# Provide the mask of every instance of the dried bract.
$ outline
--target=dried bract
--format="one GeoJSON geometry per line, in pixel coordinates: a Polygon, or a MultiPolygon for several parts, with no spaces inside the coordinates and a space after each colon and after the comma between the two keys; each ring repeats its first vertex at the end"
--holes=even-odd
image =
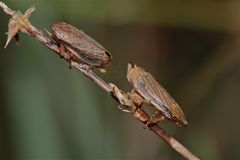
{"type": "Polygon", "coordinates": [[[7,41],[4,48],[6,48],[13,37],[17,40],[17,44],[19,44],[19,37],[18,32],[20,31],[29,34],[28,31],[26,31],[25,27],[27,26],[31,26],[31,25],[28,19],[35,10],[35,7],[33,6],[31,7],[25,11],[24,15],[23,15],[19,12],[15,12],[11,13],[14,14],[12,18],[9,20],[8,29],[8,36],[7,41]]]}

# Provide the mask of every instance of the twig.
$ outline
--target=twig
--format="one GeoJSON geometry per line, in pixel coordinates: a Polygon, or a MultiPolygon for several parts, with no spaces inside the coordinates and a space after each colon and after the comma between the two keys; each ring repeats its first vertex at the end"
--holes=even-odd
{"type": "MultiPolygon", "coordinates": [[[[0,1],[0,7],[2,7],[5,13],[11,16],[8,29],[8,40],[6,46],[11,39],[18,34],[19,31],[23,32],[35,38],[50,49],[59,55],[61,55],[59,46],[56,43],[56,42],[51,39],[47,36],[44,35],[43,32],[37,29],[33,26],[31,24],[28,20],[28,19],[31,14],[35,9],[34,7],[31,8],[26,11],[24,15],[10,9],[7,5],[0,1]]],[[[174,149],[189,160],[199,160],[199,158],[194,155],[186,148],[175,139],[158,125],[154,124],[147,127],[166,142],[174,149]]],[[[117,97],[113,94],[112,87],[102,79],[98,76],[87,66],[86,65],[75,62],[70,62],[72,66],[79,70],[82,73],[94,82],[105,91],[112,97],[119,102],[118,97],[117,97]]],[[[138,108],[133,104],[131,109],[136,111],[132,115],[144,124],[148,124],[146,123],[150,120],[148,115],[142,108],[138,108]]],[[[66,59],[65,60],[69,62],[69,61],[70,60],[66,59]]]]}

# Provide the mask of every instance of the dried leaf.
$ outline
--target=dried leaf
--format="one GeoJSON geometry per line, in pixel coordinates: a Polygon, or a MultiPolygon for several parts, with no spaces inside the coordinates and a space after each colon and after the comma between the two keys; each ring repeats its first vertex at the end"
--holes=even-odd
{"type": "Polygon", "coordinates": [[[24,16],[27,18],[29,18],[34,11],[36,10],[35,6],[33,6],[31,7],[25,11],[24,16]]]}
{"type": "Polygon", "coordinates": [[[6,48],[9,43],[14,36],[18,33],[19,29],[17,22],[11,18],[9,21],[8,28],[8,36],[7,41],[4,48],[6,48]]]}

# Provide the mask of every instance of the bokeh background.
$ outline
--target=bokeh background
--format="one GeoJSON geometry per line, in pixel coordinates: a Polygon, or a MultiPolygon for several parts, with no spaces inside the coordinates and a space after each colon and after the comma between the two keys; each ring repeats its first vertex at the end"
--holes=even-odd
{"type": "MultiPolygon", "coordinates": [[[[171,94],[180,105],[184,111],[189,123],[188,128],[181,128],[170,122],[165,121],[160,124],[177,139],[194,153],[203,159],[211,160],[240,159],[240,125],[238,124],[240,109],[240,2],[235,0],[219,0],[186,1],[170,0],[166,1],[150,0],[50,0],[6,0],[3,1],[13,9],[23,12],[30,6],[35,5],[37,9],[30,18],[33,25],[40,29],[50,29],[51,24],[58,21],[65,21],[84,31],[99,42],[113,54],[113,60],[106,74],[97,73],[107,81],[115,83],[125,91],[132,90],[126,79],[127,62],[131,61],[143,67],[152,73],[171,94]]],[[[91,81],[74,69],[68,70],[68,64],[51,51],[31,37],[21,34],[21,44],[18,48],[12,40],[7,49],[3,49],[6,39],[6,34],[9,17],[1,9],[0,36],[0,154],[2,160],[74,160],[78,159],[91,160],[128,160],[185,159],[164,142],[148,130],[130,115],[119,110],[115,101],[91,81]]]]}

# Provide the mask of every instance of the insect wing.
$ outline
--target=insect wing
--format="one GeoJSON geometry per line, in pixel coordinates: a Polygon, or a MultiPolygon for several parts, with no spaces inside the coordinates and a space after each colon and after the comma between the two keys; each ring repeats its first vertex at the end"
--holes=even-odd
{"type": "Polygon", "coordinates": [[[146,72],[143,68],[139,67],[132,63],[129,63],[128,65],[127,78],[129,82],[130,83],[131,83],[136,91],[137,92],[146,100],[148,104],[150,104],[158,110],[169,119],[176,123],[177,125],[181,126],[185,126],[187,125],[187,121],[183,112],[180,107],[174,100],[170,95],[154,78],[150,73],[146,72]]]}
{"type": "Polygon", "coordinates": [[[166,117],[171,118],[171,112],[170,114],[171,109],[169,107],[167,102],[166,101],[166,94],[163,92],[166,92],[160,84],[155,80],[153,76],[148,73],[144,71],[144,74],[139,76],[135,83],[133,84],[136,91],[139,93],[157,109],[161,111],[166,117]]]}
{"type": "Polygon", "coordinates": [[[73,52],[76,56],[84,61],[89,64],[95,66],[104,66],[110,62],[111,60],[111,56],[109,52],[101,45],[82,31],[66,23],[62,22],[59,22],[52,25],[52,30],[53,30],[56,37],[67,45],[66,47],[73,52]]]}
{"type": "Polygon", "coordinates": [[[83,53],[83,57],[85,57],[89,63],[101,63],[106,64],[110,62],[111,58],[111,56],[106,49],[102,46],[96,41],[87,35],[82,31],[79,30],[78,34],[77,34],[72,38],[71,43],[71,47],[72,47],[76,50],[81,52],[82,55],[83,53]]]}
{"type": "Polygon", "coordinates": [[[52,25],[52,28],[56,35],[58,39],[59,39],[69,45],[73,46],[73,47],[83,51],[87,51],[90,50],[94,52],[106,52],[106,49],[96,41],[82,31],[71,25],[64,22],[59,22],[52,25]]]}
{"type": "Polygon", "coordinates": [[[104,52],[105,54],[106,50],[106,49],[96,41],[82,31],[79,30],[78,34],[77,34],[75,39],[73,39],[72,43],[74,46],[75,47],[80,50],[88,52],[88,51],[95,52],[104,52]]]}

